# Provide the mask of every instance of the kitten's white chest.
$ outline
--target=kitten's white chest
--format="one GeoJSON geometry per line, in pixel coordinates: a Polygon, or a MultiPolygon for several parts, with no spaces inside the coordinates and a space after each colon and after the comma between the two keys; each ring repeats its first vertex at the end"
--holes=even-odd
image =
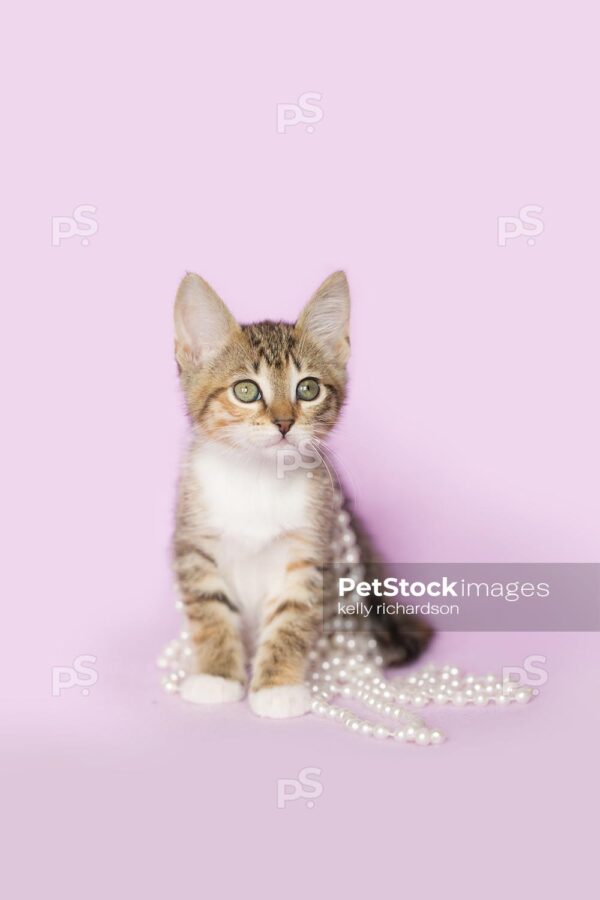
{"type": "Polygon", "coordinates": [[[309,528],[308,486],[302,472],[292,472],[279,479],[274,459],[254,462],[242,457],[224,455],[217,449],[201,447],[192,458],[192,471],[198,486],[203,525],[218,537],[216,556],[220,571],[227,581],[236,601],[242,609],[256,619],[265,600],[277,595],[282,586],[289,557],[289,545],[282,538],[288,533],[309,528]]]}
{"type": "Polygon", "coordinates": [[[230,539],[257,551],[283,534],[307,526],[307,486],[305,478],[294,476],[306,473],[286,473],[285,477],[277,477],[275,460],[254,462],[232,456],[219,455],[219,451],[211,448],[201,448],[192,459],[193,471],[200,490],[200,499],[207,524],[224,539],[230,539]]]}

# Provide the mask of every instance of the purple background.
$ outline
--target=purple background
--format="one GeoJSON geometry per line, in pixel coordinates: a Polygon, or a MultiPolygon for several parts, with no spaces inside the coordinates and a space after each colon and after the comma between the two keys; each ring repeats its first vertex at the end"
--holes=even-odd
{"type": "Polygon", "coordinates": [[[287,722],[259,722],[244,705],[214,711],[188,707],[159,691],[153,658],[177,627],[168,566],[175,474],[186,431],[172,357],[171,306],[179,278],[189,268],[208,278],[241,320],[294,316],[321,279],[340,266],[348,272],[353,299],[351,399],[335,442],[347,483],[383,550],[392,561],[598,561],[598,250],[597,7],[585,2],[275,3],[258,3],[21,3],[3,31],[5,157],[2,362],[4,388],[3,538],[3,806],[11,897],[181,896],[263,889],[293,897],[351,886],[358,895],[454,892],[490,898],[573,892],[589,871],[593,831],[585,826],[596,784],[598,635],[442,635],[427,657],[483,671],[521,664],[530,653],[546,655],[548,678],[541,695],[526,708],[428,712],[451,737],[447,745],[426,749],[364,740],[313,717],[287,722]],[[51,669],[87,652],[97,657],[98,680],[86,697],[77,687],[51,697],[51,669]],[[307,765],[322,769],[323,793],[311,810],[301,801],[276,809],[276,778],[293,778],[307,765]],[[88,202],[97,207],[98,230],[85,247],[77,236],[52,247],[50,220],[88,202]],[[323,117],[311,134],[300,124],[278,134],[275,107],[308,91],[321,92],[323,117]],[[542,207],[543,232],[530,247],[523,237],[498,246],[497,219],[531,203],[542,207]]]}

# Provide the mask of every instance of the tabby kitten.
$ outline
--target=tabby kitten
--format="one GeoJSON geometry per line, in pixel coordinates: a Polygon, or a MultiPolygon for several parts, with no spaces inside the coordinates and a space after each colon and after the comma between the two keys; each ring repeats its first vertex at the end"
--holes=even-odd
{"type": "MultiPolygon", "coordinates": [[[[289,717],[305,714],[311,699],[304,681],[309,651],[323,625],[323,567],[331,562],[331,541],[333,485],[321,442],[336,422],[345,399],[349,348],[349,290],[344,272],[336,272],[325,281],[305,307],[295,324],[268,321],[240,326],[208,283],[193,273],[182,280],[175,302],[175,353],[192,429],[192,438],[180,478],[174,544],[174,567],[194,649],[194,673],[182,683],[182,698],[195,704],[239,701],[245,693],[248,660],[253,661],[248,702],[258,716],[289,717]]],[[[400,660],[414,657],[428,639],[425,628],[396,621],[385,623],[382,644],[400,660]]],[[[373,560],[373,554],[365,538],[360,538],[362,559],[373,560]]]]}

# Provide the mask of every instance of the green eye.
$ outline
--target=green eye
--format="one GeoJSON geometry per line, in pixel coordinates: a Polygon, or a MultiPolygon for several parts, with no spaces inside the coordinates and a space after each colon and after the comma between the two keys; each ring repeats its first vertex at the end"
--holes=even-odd
{"type": "Polygon", "coordinates": [[[318,381],[313,378],[304,378],[297,386],[296,391],[296,395],[299,400],[311,401],[317,398],[320,392],[320,386],[318,381]]]}
{"type": "Polygon", "coordinates": [[[244,380],[238,382],[232,387],[236,398],[245,403],[251,403],[261,398],[261,394],[258,385],[254,382],[250,380],[244,380]]]}

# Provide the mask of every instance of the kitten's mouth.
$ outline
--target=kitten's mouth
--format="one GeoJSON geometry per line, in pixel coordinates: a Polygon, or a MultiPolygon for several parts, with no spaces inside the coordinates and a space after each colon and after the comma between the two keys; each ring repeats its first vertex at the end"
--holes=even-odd
{"type": "Polygon", "coordinates": [[[296,447],[295,443],[290,440],[288,436],[284,435],[276,435],[269,443],[265,445],[267,449],[277,449],[287,447],[296,447]]]}

